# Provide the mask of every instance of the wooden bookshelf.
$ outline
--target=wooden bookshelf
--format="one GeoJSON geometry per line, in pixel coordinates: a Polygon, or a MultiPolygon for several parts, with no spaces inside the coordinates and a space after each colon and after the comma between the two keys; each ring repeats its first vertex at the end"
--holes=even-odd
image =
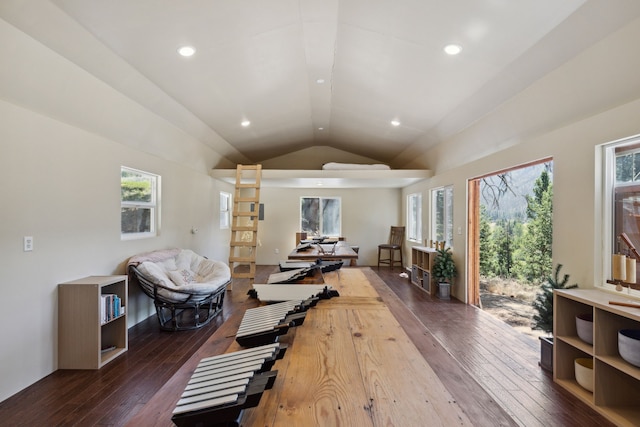
{"type": "Polygon", "coordinates": [[[621,358],[618,352],[618,330],[623,329],[640,329],[640,309],[611,305],[609,301],[622,302],[632,302],[622,294],[615,294],[593,289],[554,290],[554,381],[559,384],[614,423],[621,426],[640,426],[640,407],[637,403],[640,399],[640,368],[633,366],[621,358]],[[580,386],[575,379],[574,360],[579,357],[590,357],[594,359],[594,392],[590,392],[580,386]],[[577,336],[575,316],[584,313],[592,313],[594,321],[593,329],[593,345],[584,342],[577,336]]]}
{"type": "Polygon", "coordinates": [[[431,272],[434,260],[437,253],[434,248],[419,246],[414,246],[411,250],[412,259],[411,278],[411,283],[418,286],[433,295],[437,292],[437,286],[435,286],[431,272]]]}
{"type": "Polygon", "coordinates": [[[126,275],[115,276],[92,276],[58,285],[58,369],[99,369],[128,349],[127,309],[128,279],[126,275]],[[124,308],[120,314],[108,320],[105,319],[100,305],[104,304],[102,296],[109,294],[118,295],[124,308]]]}

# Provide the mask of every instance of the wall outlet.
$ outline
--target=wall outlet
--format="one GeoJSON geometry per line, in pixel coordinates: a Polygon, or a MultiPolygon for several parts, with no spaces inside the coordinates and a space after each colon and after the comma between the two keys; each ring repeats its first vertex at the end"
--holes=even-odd
{"type": "Polygon", "coordinates": [[[23,249],[25,252],[29,251],[33,251],[33,237],[31,236],[24,236],[23,241],[23,249]]]}
{"type": "Polygon", "coordinates": [[[274,251],[275,254],[279,254],[279,249],[277,248],[275,248],[274,251]]]}

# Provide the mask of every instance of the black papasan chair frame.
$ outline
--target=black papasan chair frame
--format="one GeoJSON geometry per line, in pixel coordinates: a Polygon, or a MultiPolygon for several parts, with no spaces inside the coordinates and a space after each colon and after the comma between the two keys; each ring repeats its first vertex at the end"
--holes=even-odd
{"type": "Polygon", "coordinates": [[[129,265],[130,277],[134,278],[145,294],[153,299],[159,324],[162,330],[172,331],[191,330],[207,325],[217,314],[221,312],[227,287],[231,283],[231,279],[212,293],[199,293],[185,292],[150,282],[134,265],[129,265]],[[185,300],[180,302],[164,297],[158,293],[158,289],[165,289],[170,292],[185,295],[185,300]]]}

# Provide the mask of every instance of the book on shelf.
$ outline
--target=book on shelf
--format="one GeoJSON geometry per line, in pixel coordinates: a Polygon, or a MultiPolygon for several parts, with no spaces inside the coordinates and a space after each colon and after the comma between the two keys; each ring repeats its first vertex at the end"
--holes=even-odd
{"type": "Polygon", "coordinates": [[[121,298],[115,294],[101,294],[101,323],[104,324],[114,319],[119,317],[124,314],[124,309],[121,298]]]}

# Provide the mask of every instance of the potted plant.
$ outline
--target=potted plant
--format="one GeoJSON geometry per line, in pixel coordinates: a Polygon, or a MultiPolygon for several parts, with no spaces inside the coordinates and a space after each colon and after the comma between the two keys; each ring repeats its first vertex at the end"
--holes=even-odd
{"type": "Polygon", "coordinates": [[[562,264],[558,264],[555,270],[554,277],[549,277],[546,282],[541,285],[541,289],[533,303],[533,307],[537,312],[533,317],[533,329],[542,330],[551,336],[540,337],[541,347],[541,353],[540,366],[544,369],[553,372],[553,309],[553,289],[569,289],[577,287],[577,284],[566,286],[569,279],[569,275],[565,274],[562,280],[559,279],[560,271],[562,264]]]}
{"type": "Polygon", "coordinates": [[[440,249],[437,249],[437,254],[433,262],[432,273],[434,277],[438,282],[438,297],[442,299],[450,299],[450,288],[452,279],[456,277],[457,273],[457,269],[453,259],[453,255],[450,248],[444,248],[440,249]]]}

